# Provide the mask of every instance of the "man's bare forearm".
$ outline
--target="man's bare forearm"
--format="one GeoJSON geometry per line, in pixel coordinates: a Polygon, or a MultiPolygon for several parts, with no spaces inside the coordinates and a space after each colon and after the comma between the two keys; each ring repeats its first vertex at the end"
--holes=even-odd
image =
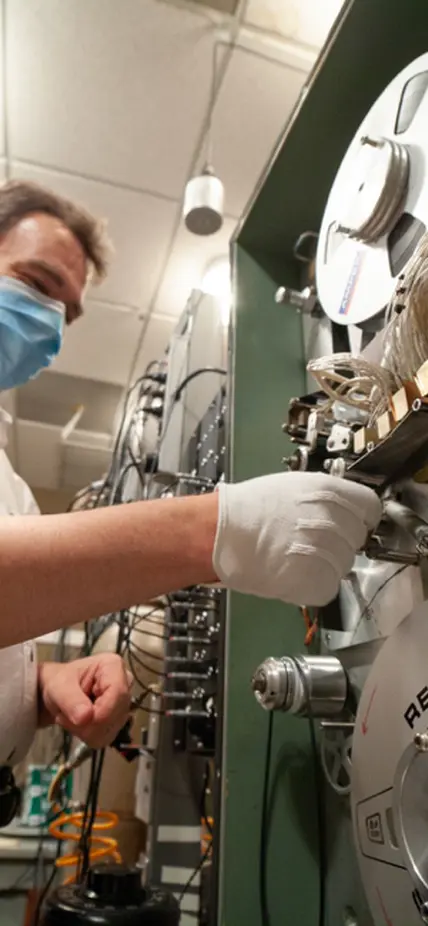
{"type": "Polygon", "coordinates": [[[216,579],[212,564],[212,553],[216,532],[218,499],[216,493],[207,496],[144,502],[96,511],[50,516],[0,519],[0,585],[2,602],[0,624],[0,648],[116,610],[142,602],[161,594],[198,583],[208,583],[216,579]]]}

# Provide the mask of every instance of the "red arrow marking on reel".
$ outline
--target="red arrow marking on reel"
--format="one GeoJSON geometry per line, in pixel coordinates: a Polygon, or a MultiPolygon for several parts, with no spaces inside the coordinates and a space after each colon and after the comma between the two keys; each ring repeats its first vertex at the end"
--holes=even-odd
{"type": "Polygon", "coordinates": [[[386,926],[393,926],[393,923],[388,914],[385,907],[382,896],[378,887],[376,887],[376,891],[382,912],[383,915],[385,920],[386,926]]]}
{"type": "Polygon", "coordinates": [[[363,735],[366,735],[368,731],[368,721],[369,715],[377,688],[377,685],[373,690],[371,695],[369,701],[366,712],[361,724],[361,728],[363,735]]]}

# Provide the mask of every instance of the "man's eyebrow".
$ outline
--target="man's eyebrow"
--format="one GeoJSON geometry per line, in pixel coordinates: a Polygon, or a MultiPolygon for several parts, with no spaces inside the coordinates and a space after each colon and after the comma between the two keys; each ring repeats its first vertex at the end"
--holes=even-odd
{"type": "Polygon", "coordinates": [[[49,264],[41,260],[32,259],[25,261],[26,266],[30,269],[38,270],[42,272],[52,280],[57,286],[63,288],[66,284],[62,275],[49,264]]]}

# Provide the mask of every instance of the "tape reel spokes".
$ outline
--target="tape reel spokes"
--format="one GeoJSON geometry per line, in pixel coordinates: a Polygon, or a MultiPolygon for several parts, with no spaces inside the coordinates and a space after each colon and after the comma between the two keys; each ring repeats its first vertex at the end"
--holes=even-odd
{"type": "Polygon", "coordinates": [[[322,221],[316,260],[317,287],[321,304],[329,318],[339,324],[362,324],[384,310],[392,295],[396,281],[428,225],[428,135],[426,128],[428,117],[428,53],[414,61],[396,76],[374,104],[360,126],[346,153],[333,184],[322,221]]]}
{"type": "Polygon", "coordinates": [[[320,754],[322,766],[326,780],[332,789],[341,796],[347,796],[351,793],[352,749],[352,733],[339,729],[322,729],[320,741],[320,754]]]}

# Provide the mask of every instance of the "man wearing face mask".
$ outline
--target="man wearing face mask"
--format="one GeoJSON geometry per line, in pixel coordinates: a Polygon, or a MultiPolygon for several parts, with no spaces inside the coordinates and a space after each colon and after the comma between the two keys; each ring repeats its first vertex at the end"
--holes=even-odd
{"type": "MultiPolygon", "coordinates": [[[[65,666],[46,664],[36,668],[33,646],[26,642],[36,636],[145,601],[178,588],[219,581],[242,592],[299,604],[323,605],[336,595],[341,578],[350,570],[356,550],[363,548],[368,532],[375,527],[382,513],[376,496],[368,489],[323,474],[273,474],[236,485],[222,484],[217,492],[207,496],[157,500],[95,511],[44,517],[0,518],[0,764],[16,762],[28,748],[35,725],[57,721],[92,746],[104,745],[112,741],[129,711],[128,681],[122,662],[114,656],[91,657],[65,666]]],[[[89,277],[102,278],[106,271],[104,228],[83,210],[36,185],[15,182],[0,189],[0,391],[18,386],[48,366],[61,347],[64,327],[82,315],[82,295],[89,277]]],[[[10,510],[6,501],[1,514],[23,513],[10,510]]],[[[9,470],[9,479],[19,479],[9,470]]]]}

